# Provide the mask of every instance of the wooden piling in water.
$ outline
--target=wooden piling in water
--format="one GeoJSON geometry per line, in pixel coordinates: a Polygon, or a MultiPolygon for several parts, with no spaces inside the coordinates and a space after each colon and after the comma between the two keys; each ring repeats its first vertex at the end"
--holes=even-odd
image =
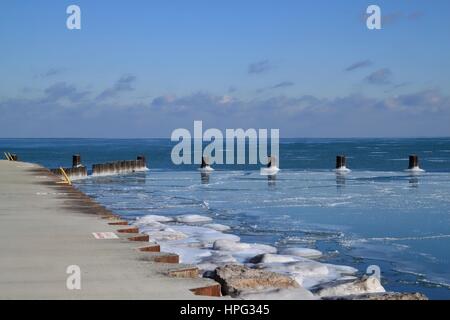
{"type": "Polygon", "coordinates": [[[73,155],[72,167],[75,168],[81,167],[82,166],[81,161],[81,156],[78,154],[74,154],[76,155],[73,155]]]}
{"type": "Polygon", "coordinates": [[[417,155],[410,155],[409,158],[409,165],[408,169],[412,169],[420,167],[419,166],[419,159],[417,155]]]}
{"type": "Polygon", "coordinates": [[[276,157],[272,156],[270,156],[269,155],[268,160],[267,168],[276,167],[277,165],[276,161],[276,157]]]}
{"type": "Polygon", "coordinates": [[[202,157],[202,161],[201,168],[205,168],[209,166],[210,165],[209,163],[209,159],[206,157],[202,157]]]}
{"type": "Polygon", "coordinates": [[[138,157],[137,155],[137,160],[139,164],[140,167],[146,167],[146,157],[143,155],[139,155],[138,157]]]}
{"type": "Polygon", "coordinates": [[[343,155],[338,155],[336,158],[336,169],[338,169],[345,168],[346,166],[346,157],[343,155]]]}
{"type": "MultiPolygon", "coordinates": [[[[87,177],[87,168],[83,166],[79,166],[81,167],[71,168],[63,168],[69,178],[73,180],[79,179],[87,177]]],[[[56,175],[61,176],[62,176],[61,170],[59,168],[57,169],[50,169],[51,172],[56,175]]]]}
{"type": "Polygon", "coordinates": [[[92,173],[94,176],[97,175],[126,174],[138,171],[142,171],[146,169],[146,161],[144,156],[139,156],[134,160],[125,160],[112,162],[101,164],[94,164],[92,167],[92,173]]]}

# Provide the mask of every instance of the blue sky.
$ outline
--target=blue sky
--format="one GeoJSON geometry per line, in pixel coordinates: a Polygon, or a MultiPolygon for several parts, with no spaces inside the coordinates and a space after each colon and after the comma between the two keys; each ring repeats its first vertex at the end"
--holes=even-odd
{"type": "Polygon", "coordinates": [[[276,1],[193,0],[109,1],[16,0],[0,2],[0,137],[169,137],[172,130],[180,127],[191,128],[194,120],[204,120],[204,127],[231,128],[279,128],[282,137],[319,137],[450,136],[450,18],[450,2],[446,0],[417,0],[373,1],[356,0],[276,1]],[[370,31],[366,28],[365,11],[369,4],[377,4],[382,8],[383,30],[370,31]],[[66,7],[71,4],[80,5],[82,14],[82,30],[66,29],[66,7]]]}

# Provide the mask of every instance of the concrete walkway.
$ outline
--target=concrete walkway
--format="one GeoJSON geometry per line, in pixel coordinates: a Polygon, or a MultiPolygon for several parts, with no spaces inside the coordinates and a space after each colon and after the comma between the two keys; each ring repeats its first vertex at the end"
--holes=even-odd
{"type": "Polygon", "coordinates": [[[112,214],[72,187],[55,183],[57,179],[45,169],[36,165],[20,162],[0,161],[0,299],[200,299],[208,297],[194,295],[189,289],[202,288],[217,284],[211,280],[199,278],[175,278],[165,275],[169,271],[185,267],[175,264],[150,262],[157,253],[141,252],[136,249],[150,243],[128,241],[133,234],[118,233],[117,230],[128,226],[114,226],[109,224],[112,220],[104,218],[112,214]],[[69,265],[78,265],[81,270],[81,290],[69,290],[66,286],[68,275],[66,271],[69,265]],[[93,232],[113,232],[120,237],[116,239],[95,239],[93,232]]]}

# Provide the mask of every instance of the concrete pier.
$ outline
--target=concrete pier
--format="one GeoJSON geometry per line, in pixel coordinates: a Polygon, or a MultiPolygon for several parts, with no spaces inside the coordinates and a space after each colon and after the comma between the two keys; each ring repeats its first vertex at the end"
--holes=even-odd
{"type": "Polygon", "coordinates": [[[158,244],[149,241],[148,235],[139,234],[137,229],[126,225],[127,223],[73,187],[57,183],[61,180],[40,166],[21,162],[0,161],[0,299],[198,299],[210,297],[194,295],[221,292],[214,281],[197,277],[195,267],[177,264],[177,255],[160,253],[158,244]],[[81,271],[81,290],[68,290],[66,283],[70,275],[66,273],[70,266],[78,266],[81,271]],[[108,234],[113,239],[106,239],[108,234]]]}

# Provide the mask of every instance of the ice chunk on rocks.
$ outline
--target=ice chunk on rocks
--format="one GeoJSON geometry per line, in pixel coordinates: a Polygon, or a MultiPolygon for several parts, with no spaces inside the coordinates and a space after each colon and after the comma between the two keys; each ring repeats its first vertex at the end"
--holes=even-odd
{"type": "Polygon", "coordinates": [[[320,285],[313,289],[314,294],[320,297],[336,297],[352,295],[358,295],[372,293],[384,293],[385,291],[378,278],[374,276],[364,276],[364,277],[355,281],[340,282],[336,283],[337,282],[320,285]]]}
{"type": "Polygon", "coordinates": [[[268,264],[273,263],[281,263],[294,262],[299,260],[298,257],[290,256],[286,255],[268,254],[261,254],[249,259],[250,264],[251,263],[257,264],[262,263],[268,264]]]}
{"type": "Polygon", "coordinates": [[[175,219],[177,222],[184,223],[203,223],[212,221],[213,220],[209,217],[204,216],[195,214],[192,214],[188,215],[182,215],[175,217],[175,219]]]}
{"type": "Polygon", "coordinates": [[[216,268],[213,274],[213,279],[220,283],[222,288],[222,293],[225,295],[238,296],[241,292],[246,290],[288,288],[300,288],[297,282],[288,276],[263,270],[253,269],[240,265],[227,265],[225,266],[216,268]]]}
{"type": "Polygon", "coordinates": [[[158,215],[145,215],[147,216],[139,217],[136,220],[137,223],[142,224],[149,224],[155,222],[171,222],[175,220],[171,217],[164,216],[158,215]]]}
{"type": "Polygon", "coordinates": [[[149,235],[151,239],[158,241],[169,241],[185,239],[188,237],[187,235],[181,232],[180,232],[168,227],[164,227],[166,228],[155,230],[145,230],[141,231],[149,235]]]}
{"type": "Polygon", "coordinates": [[[229,231],[231,228],[228,226],[220,224],[206,224],[205,227],[218,231],[222,232],[227,231],[229,231]]]}

